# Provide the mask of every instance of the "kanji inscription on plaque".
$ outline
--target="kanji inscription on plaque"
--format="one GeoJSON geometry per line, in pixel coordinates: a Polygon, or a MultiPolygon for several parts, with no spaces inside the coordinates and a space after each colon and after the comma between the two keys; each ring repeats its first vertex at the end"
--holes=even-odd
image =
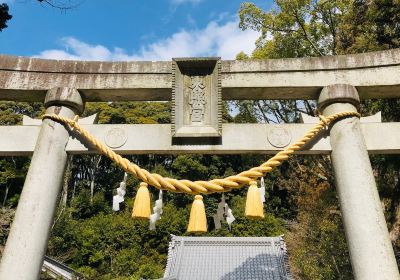
{"type": "Polygon", "coordinates": [[[205,86],[203,83],[203,79],[199,76],[194,76],[191,78],[192,82],[190,86],[189,85],[190,92],[190,96],[189,103],[191,107],[191,121],[194,122],[202,122],[203,120],[205,106],[206,102],[205,95],[205,86]]]}
{"type": "Polygon", "coordinates": [[[212,138],[221,137],[222,130],[221,111],[222,102],[221,95],[221,87],[220,72],[221,64],[219,58],[174,58],[172,65],[172,134],[173,138],[212,138]]]}

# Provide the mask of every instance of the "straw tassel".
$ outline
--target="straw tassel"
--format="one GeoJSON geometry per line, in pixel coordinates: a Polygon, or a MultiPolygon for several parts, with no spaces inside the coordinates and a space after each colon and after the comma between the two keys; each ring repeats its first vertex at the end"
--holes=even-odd
{"type": "Polygon", "coordinates": [[[190,232],[207,232],[207,223],[205,211],[205,207],[203,201],[203,197],[200,195],[196,195],[191,209],[188,228],[187,231],[190,232]]]}
{"type": "Polygon", "coordinates": [[[137,192],[133,207],[132,218],[139,219],[149,219],[151,214],[150,195],[148,188],[148,184],[143,182],[142,182],[137,192]]]}
{"type": "Polygon", "coordinates": [[[260,219],[264,218],[263,208],[263,204],[261,199],[260,192],[257,186],[257,182],[255,181],[250,181],[250,186],[248,190],[246,204],[245,213],[246,217],[254,219],[260,219]]]}

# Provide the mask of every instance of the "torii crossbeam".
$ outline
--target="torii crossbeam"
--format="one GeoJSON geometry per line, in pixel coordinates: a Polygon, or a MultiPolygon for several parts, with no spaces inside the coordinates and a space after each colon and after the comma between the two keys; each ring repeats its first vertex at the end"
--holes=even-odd
{"type": "MultiPolygon", "coordinates": [[[[93,119],[81,120],[86,129],[116,151],[123,154],[143,154],[210,153],[214,154],[253,153],[274,153],[285,148],[307,131],[315,120],[303,116],[304,124],[221,124],[221,100],[290,99],[318,100],[318,108],[325,116],[345,111],[356,111],[362,98],[400,98],[400,49],[353,55],[295,59],[222,61],[218,58],[181,58],[168,62],[104,62],[58,61],[6,56],[0,56],[0,100],[27,101],[44,101],[47,113],[72,118],[83,111],[85,101],[160,101],[173,100],[172,123],[165,125],[93,125],[93,119]]],[[[332,161],[345,230],[355,279],[400,279],[398,270],[373,175],[368,153],[398,154],[400,150],[400,123],[381,123],[378,115],[360,119],[353,117],[338,121],[300,152],[304,154],[330,154],[332,161]]],[[[62,125],[47,118],[42,122],[26,119],[23,126],[0,126],[0,155],[33,155],[17,210],[0,266],[0,279],[38,279],[62,182],[67,154],[95,153],[90,146],[75,139],[62,125]]]]}

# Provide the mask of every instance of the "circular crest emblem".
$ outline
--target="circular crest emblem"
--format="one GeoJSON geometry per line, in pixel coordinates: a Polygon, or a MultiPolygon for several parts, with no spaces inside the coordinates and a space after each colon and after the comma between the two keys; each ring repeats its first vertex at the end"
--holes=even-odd
{"type": "Polygon", "coordinates": [[[105,137],[105,143],[111,148],[118,148],[122,146],[126,143],[127,139],[127,136],[125,132],[122,128],[113,128],[109,130],[108,130],[105,137]]]}
{"type": "Polygon", "coordinates": [[[282,127],[274,127],[268,132],[268,136],[267,138],[270,144],[275,147],[280,148],[286,147],[286,146],[290,144],[291,140],[291,135],[288,130],[282,127]]]}

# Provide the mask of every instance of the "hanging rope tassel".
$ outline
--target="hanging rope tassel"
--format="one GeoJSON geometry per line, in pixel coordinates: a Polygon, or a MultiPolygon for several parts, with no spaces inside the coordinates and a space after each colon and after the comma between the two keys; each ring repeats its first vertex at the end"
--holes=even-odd
{"type": "Polygon", "coordinates": [[[142,182],[137,192],[133,207],[132,218],[143,219],[149,219],[151,214],[150,195],[148,188],[148,184],[143,182],[142,182]]]}
{"type": "Polygon", "coordinates": [[[250,181],[250,186],[248,190],[246,203],[245,212],[246,217],[253,219],[260,219],[264,218],[263,208],[263,204],[261,199],[260,192],[257,186],[257,182],[255,181],[250,181]]]}
{"type": "Polygon", "coordinates": [[[207,232],[207,223],[205,211],[205,207],[203,201],[203,197],[200,195],[196,195],[191,209],[188,227],[187,231],[190,232],[207,232]]]}

